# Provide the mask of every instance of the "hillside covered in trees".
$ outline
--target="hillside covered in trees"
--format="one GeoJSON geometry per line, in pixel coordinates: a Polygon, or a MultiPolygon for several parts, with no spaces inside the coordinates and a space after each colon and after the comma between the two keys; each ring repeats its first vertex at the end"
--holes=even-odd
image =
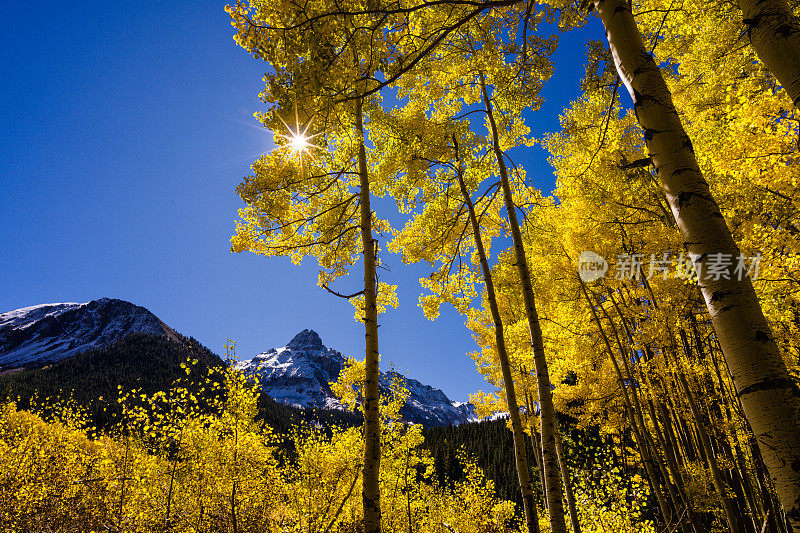
{"type": "MultiPolygon", "coordinates": [[[[781,0],[704,3],[669,0],[552,0],[330,1],[242,0],[227,8],[235,40],[265,73],[257,119],[276,139],[275,149],[258,157],[236,190],[242,201],[230,250],[318,264],[318,287],[353,304],[354,319],[364,326],[364,359],[350,359],[331,389],[354,413],[355,424],[272,424],[259,417],[257,386],[229,367],[208,371],[207,354],[188,339],[174,355],[195,359],[181,367],[189,380],[163,390],[143,390],[148,378],[121,388],[115,424],[93,429],[80,405],[5,403],[0,414],[0,525],[9,530],[388,532],[675,532],[786,533],[800,530],[800,157],[800,6],[781,0]],[[493,389],[470,397],[482,415],[505,412],[508,420],[424,431],[399,419],[409,393],[396,381],[389,395],[379,390],[381,330],[398,301],[387,256],[425,265],[430,274],[421,278],[420,312],[436,321],[444,304],[457,310],[475,341],[474,364],[493,389]],[[560,64],[552,59],[560,37],[593,17],[602,23],[608,41],[589,41],[580,95],[561,113],[559,130],[535,139],[528,128],[542,104],[541,88],[560,64]],[[547,150],[556,181],[553,190],[537,190],[517,155],[537,144],[547,150]]],[[[35,375],[4,378],[47,394],[63,379],[81,386],[81,374],[99,358],[114,360],[113,349],[35,375]]],[[[112,378],[86,386],[81,400],[93,406],[112,378]]],[[[152,357],[109,366],[109,376],[128,363],[144,371],[152,357]]]]}
{"type": "MultiPolygon", "coordinates": [[[[228,364],[195,339],[175,333],[177,341],[166,336],[132,333],[109,346],[84,352],[51,365],[0,375],[0,397],[4,402],[13,401],[20,409],[32,409],[52,414],[51,404],[58,406],[69,405],[85,410],[86,422],[94,427],[107,432],[118,425],[123,412],[118,400],[120,392],[134,389],[144,394],[153,394],[180,385],[187,386],[196,394],[201,394],[200,377],[209,379],[219,388],[224,380],[223,371],[228,364]],[[185,362],[195,361],[189,373],[184,370],[185,362]]],[[[325,426],[351,426],[359,423],[359,417],[352,413],[327,410],[304,410],[277,402],[261,390],[258,395],[258,420],[266,423],[278,433],[287,435],[296,424],[313,423],[325,426]]],[[[212,410],[213,394],[208,391],[201,395],[203,408],[209,414],[212,410]]]]}

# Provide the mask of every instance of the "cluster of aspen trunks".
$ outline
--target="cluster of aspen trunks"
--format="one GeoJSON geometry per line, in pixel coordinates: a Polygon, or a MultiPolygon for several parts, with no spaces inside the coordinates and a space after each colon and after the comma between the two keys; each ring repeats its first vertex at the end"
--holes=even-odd
{"type": "MultiPolygon", "coordinates": [[[[418,4],[336,3],[238,5],[229,9],[239,44],[272,66],[264,98],[277,106],[260,117],[267,128],[279,129],[293,104],[295,121],[314,129],[326,151],[292,169],[280,154],[262,157],[238,191],[247,205],[232,248],[270,255],[317,256],[321,267],[319,284],[335,294],[355,300],[365,327],[364,469],[363,502],[365,532],[378,533],[381,524],[378,373],[378,310],[397,303],[393,288],[378,281],[380,235],[391,228],[370,208],[371,191],[393,195],[401,207],[423,198],[423,211],[408,224],[415,232],[392,244],[408,260],[424,260],[442,267],[423,282],[437,300],[464,308],[469,295],[453,288],[480,278],[485,289],[484,330],[489,330],[496,368],[514,438],[515,459],[527,530],[538,531],[539,518],[525,450],[526,429],[520,414],[515,371],[495,276],[512,276],[527,330],[527,356],[533,367],[540,439],[536,447],[550,530],[559,533],[581,526],[558,432],[545,341],[526,246],[534,237],[518,221],[519,204],[538,199],[507,166],[507,148],[525,143],[520,107],[539,108],[541,83],[549,74],[553,43],[534,35],[539,21],[559,19],[566,27],[575,22],[575,6],[553,0],[540,8],[524,1],[444,2],[418,4]],[[327,286],[354,266],[363,255],[364,289],[353,295],[341,295],[327,286]],[[503,232],[514,243],[500,268],[493,268],[484,241],[503,232]],[[401,89],[410,105],[403,110],[384,110],[375,95],[389,85],[401,89]],[[477,135],[461,113],[466,101],[485,117],[486,132],[477,135]],[[482,181],[476,175],[497,180],[486,194],[472,201],[482,181]],[[463,270],[464,246],[472,251],[473,270],[463,270]],[[501,197],[504,214],[486,198],[501,197]],[[432,223],[428,211],[437,209],[440,218],[432,223]],[[519,42],[503,41],[505,35],[518,35],[519,42]]],[[[692,331],[672,323],[659,345],[643,346],[635,322],[625,315],[643,301],[624,297],[624,283],[598,294],[582,284],[580,291],[617,378],[628,423],[659,509],[657,521],[663,527],[700,531],[705,527],[692,469],[698,465],[708,471],[721,508],[721,517],[731,531],[800,528],[800,396],[749,277],[697,276],[697,287],[705,305],[688,305],[692,331]],[[661,364],[660,372],[643,371],[648,357],[661,364]],[[710,374],[683,371],[709,364],[710,374]]],[[[703,173],[663,73],[645,44],[627,0],[585,0],[580,7],[595,10],[604,26],[616,74],[629,93],[645,156],[637,167],[651,167],[675,233],[701,273],[713,256],[739,257],[740,250],[703,173]]],[[[741,30],[796,105],[800,102],[800,25],[785,0],[741,1],[741,30]]],[[[657,42],[672,7],[668,7],[652,41],[657,42]]]]}

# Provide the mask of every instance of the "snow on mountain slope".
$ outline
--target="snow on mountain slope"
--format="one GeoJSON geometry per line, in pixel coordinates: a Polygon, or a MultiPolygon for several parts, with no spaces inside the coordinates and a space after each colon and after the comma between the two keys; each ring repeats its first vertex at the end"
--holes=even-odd
{"type": "Polygon", "coordinates": [[[46,304],[18,309],[0,314],[0,370],[15,368],[40,366],[57,361],[89,349],[106,346],[124,337],[127,333],[134,332],[174,336],[174,332],[147,309],[122,300],[104,298],[84,303],[62,303],[46,304]]]}
{"type": "Polygon", "coordinates": [[[304,330],[299,333],[284,347],[271,349],[256,356],[249,360],[238,362],[235,366],[249,376],[258,376],[261,388],[276,400],[300,407],[336,408],[345,409],[334,396],[329,385],[338,375],[346,360],[338,351],[326,348],[317,333],[311,330],[304,330]]]}
{"type": "MultiPolygon", "coordinates": [[[[250,359],[237,363],[236,367],[251,376],[258,376],[262,389],[278,401],[301,407],[345,409],[332,392],[329,383],[336,380],[347,359],[340,352],[324,346],[318,334],[312,330],[306,330],[299,333],[284,347],[271,349],[250,359]]],[[[382,372],[380,378],[381,391],[388,391],[394,377],[398,375],[411,394],[401,412],[407,421],[430,426],[456,424],[477,420],[473,406],[468,403],[453,402],[440,390],[393,372],[382,372]]]]}
{"type": "MultiPolygon", "coordinates": [[[[18,309],[0,314],[0,372],[13,369],[42,367],[90,349],[105,347],[122,339],[126,334],[136,332],[177,338],[174,331],[146,309],[123,300],[103,298],[85,303],[63,303],[45,304],[18,309]]],[[[237,363],[237,367],[250,376],[258,375],[263,390],[280,402],[301,407],[345,409],[332,392],[329,383],[336,380],[347,359],[338,351],[324,346],[318,334],[311,330],[302,330],[284,347],[271,349],[248,360],[237,363]]],[[[455,424],[476,420],[474,406],[468,403],[453,402],[440,390],[390,371],[380,373],[380,387],[383,392],[389,392],[393,378],[399,378],[411,394],[401,412],[405,420],[429,426],[455,424]]]]}

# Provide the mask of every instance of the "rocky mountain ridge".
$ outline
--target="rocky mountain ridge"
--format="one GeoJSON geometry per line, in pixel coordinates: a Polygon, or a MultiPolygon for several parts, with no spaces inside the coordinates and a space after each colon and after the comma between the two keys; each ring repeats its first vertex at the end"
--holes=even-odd
{"type": "MultiPolygon", "coordinates": [[[[23,369],[41,368],[89,351],[105,348],[119,342],[129,334],[143,334],[179,340],[178,334],[147,309],[123,300],[104,298],[84,303],[59,303],[38,305],[0,313],[0,374],[23,369]]],[[[306,329],[299,333],[285,346],[268,350],[246,361],[239,362],[237,366],[248,375],[257,376],[264,391],[279,402],[304,408],[345,409],[332,392],[329,383],[336,380],[347,359],[337,350],[325,347],[316,331],[306,329]]],[[[389,391],[393,379],[400,379],[411,394],[401,412],[406,421],[423,424],[428,427],[462,423],[477,420],[472,404],[451,401],[441,390],[389,370],[380,374],[381,391],[389,391]]]]}
{"type": "Polygon", "coordinates": [[[129,333],[142,333],[175,337],[175,332],[147,309],[119,299],[103,298],[84,303],[61,303],[45,304],[18,309],[0,314],[0,370],[42,366],[94,348],[105,347],[119,340],[129,333]]]}
{"type": "MultiPolygon", "coordinates": [[[[258,377],[260,386],[273,398],[284,403],[306,408],[346,409],[332,392],[329,383],[336,380],[347,359],[337,350],[325,347],[316,331],[305,329],[296,335],[286,346],[270,349],[247,360],[238,362],[236,366],[248,376],[258,377]]],[[[392,380],[398,377],[409,391],[409,397],[401,412],[406,421],[432,426],[464,423],[477,420],[474,408],[470,403],[453,402],[440,390],[392,371],[381,372],[379,384],[382,392],[390,390],[392,380]]]]}

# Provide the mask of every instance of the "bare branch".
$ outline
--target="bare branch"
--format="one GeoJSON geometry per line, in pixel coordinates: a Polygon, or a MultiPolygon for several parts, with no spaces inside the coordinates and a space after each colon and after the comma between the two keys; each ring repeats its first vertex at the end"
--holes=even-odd
{"type": "Polygon", "coordinates": [[[360,295],[364,294],[365,291],[363,290],[357,292],[349,295],[345,295],[331,289],[326,284],[321,286],[325,290],[334,295],[344,299],[351,299],[360,295]]]}

